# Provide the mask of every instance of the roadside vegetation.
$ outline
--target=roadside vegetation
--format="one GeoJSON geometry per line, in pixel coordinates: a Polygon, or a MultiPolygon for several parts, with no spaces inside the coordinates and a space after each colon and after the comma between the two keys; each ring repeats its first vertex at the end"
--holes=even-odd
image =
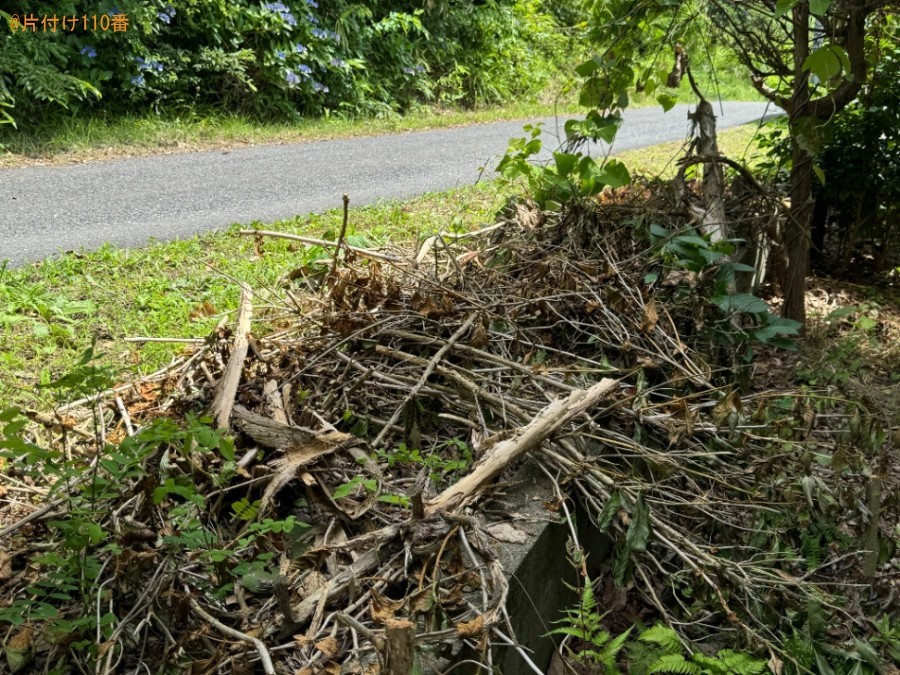
{"type": "MultiPolygon", "coordinates": [[[[222,670],[411,675],[423,655],[493,671],[500,649],[510,649],[537,673],[504,611],[511,583],[495,549],[531,537],[512,499],[519,460],[536,455],[549,487],[542,506],[570,535],[557,563],[573,589],[572,606],[547,622],[557,672],[821,675],[896,675],[900,656],[900,294],[900,191],[900,25],[894,0],[504,2],[347,5],[235,2],[202,16],[192,1],[128,8],[145,30],[87,46],[65,37],[3,39],[0,52],[41,66],[37,80],[0,65],[0,103],[24,121],[51,99],[83,117],[103,84],[113,116],[95,134],[83,121],[20,141],[19,153],[94,152],[154,105],[167,110],[136,144],[157,146],[167,113],[195,105],[224,129],[236,110],[251,120],[328,114],[350,134],[402,112],[414,126],[427,105],[473,107],[539,98],[552,81],[570,83],[561,99],[589,111],[565,124],[567,143],[542,164],[532,161],[543,145],[540,127],[526,126],[499,163],[496,181],[407,201],[341,209],[131,250],[103,247],[0,272],[0,622],[6,666],[14,673],[222,670]],[[686,97],[696,103],[691,141],[599,159],[583,152],[587,141],[613,141],[627,106],[652,102],[667,109],[686,97]],[[789,112],[787,120],[715,134],[713,99],[738,95],[752,75],[756,92],[789,112]],[[604,556],[590,556],[583,533],[606,544],[604,556]]],[[[221,142],[221,130],[202,137],[204,113],[177,127],[188,147],[221,142]]],[[[250,138],[297,140],[281,120],[250,138]]]]}

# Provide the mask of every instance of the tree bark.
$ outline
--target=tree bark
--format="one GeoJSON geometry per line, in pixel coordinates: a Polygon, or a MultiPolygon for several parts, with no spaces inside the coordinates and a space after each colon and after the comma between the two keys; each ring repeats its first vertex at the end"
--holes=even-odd
{"type": "Polygon", "coordinates": [[[783,282],[784,302],[781,316],[801,322],[801,334],[805,330],[806,316],[805,304],[806,282],[809,265],[810,228],[812,209],[811,179],[812,175],[812,158],[801,145],[798,139],[800,121],[809,116],[810,89],[808,79],[809,73],[803,70],[803,65],[809,53],[809,27],[810,15],[808,2],[800,2],[793,9],[793,26],[794,87],[789,109],[792,145],[791,198],[790,216],[784,226],[784,240],[788,263],[783,282]]]}

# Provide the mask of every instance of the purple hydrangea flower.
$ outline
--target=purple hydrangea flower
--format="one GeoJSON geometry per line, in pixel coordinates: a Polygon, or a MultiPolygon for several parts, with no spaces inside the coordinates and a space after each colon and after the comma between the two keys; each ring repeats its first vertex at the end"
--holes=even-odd
{"type": "Polygon", "coordinates": [[[286,82],[290,85],[296,85],[300,80],[299,76],[293,71],[290,70],[285,73],[285,78],[286,82]]]}
{"type": "Polygon", "coordinates": [[[316,0],[306,0],[307,5],[308,5],[313,8],[318,8],[319,6],[316,0]]]}
{"type": "Polygon", "coordinates": [[[329,36],[328,32],[322,29],[318,28],[313,28],[310,33],[315,37],[320,39],[324,39],[329,36]]]}
{"type": "Polygon", "coordinates": [[[301,64],[298,69],[302,74],[306,75],[310,75],[312,71],[310,67],[306,64],[301,64]]]}
{"type": "Polygon", "coordinates": [[[292,27],[297,25],[296,19],[290,11],[288,7],[281,2],[266,3],[265,8],[271,11],[279,13],[280,16],[283,21],[292,27]]]}
{"type": "Polygon", "coordinates": [[[285,52],[281,50],[277,50],[275,54],[276,56],[279,60],[283,60],[287,57],[285,52]]]}
{"type": "Polygon", "coordinates": [[[410,75],[414,75],[416,72],[414,68],[408,66],[403,68],[403,72],[406,74],[410,75]]]}
{"type": "Polygon", "coordinates": [[[329,91],[328,87],[316,81],[313,81],[312,86],[314,91],[322,93],[328,93],[329,91]]]}
{"type": "Polygon", "coordinates": [[[145,84],[145,79],[143,75],[139,74],[131,78],[131,83],[138,87],[143,87],[145,84]]]}
{"type": "Polygon", "coordinates": [[[298,42],[295,46],[295,52],[302,55],[308,51],[306,47],[303,45],[299,43],[298,42]]]}
{"type": "Polygon", "coordinates": [[[343,67],[346,65],[345,61],[339,58],[333,58],[330,62],[331,65],[337,67],[343,67]]]}
{"type": "Polygon", "coordinates": [[[80,54],[85,56],[89,58],[95,58],[97,55],[96,49],[92,46],[86,45],[80,50],[80,54]]]}

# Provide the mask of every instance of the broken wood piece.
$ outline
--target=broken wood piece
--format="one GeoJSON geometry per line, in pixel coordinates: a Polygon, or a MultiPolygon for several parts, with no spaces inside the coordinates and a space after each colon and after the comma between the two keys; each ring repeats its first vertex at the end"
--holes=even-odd
{"type": "Polygon", "coordinates": [[[219,428],[228,429],[236,395],[249,345],[248,337],[251,325],[253,291],[249,286],[241,283],[241,294],[236,331],[231,353],[224,374],[219,382],[216,395],[210,407],[210,412],[214,417],[219,428]]]}
{"type": "MultiPolygon", "coordinates": [[[[268,406],[274,420],[281,424],[290,426],[290,422],[287,415],[285,401],[288,397],[282,394],[277,383],[274,379],[266,380],[264,387],[264,392],[268,406]]],[[[307,471],[301,471],[299,474],[301,481],[308,487],[315,484],[315,478],[307,471]]],[[[290,385],[286,385],[284,394],[287,394],[290,390],[290,385]]]]}
{"type": "Polygon", "coordinates": [[[426,514],[430,515],[461,507],[477,492],[523,454],[536,448],[553,433],[605,397],[618,384],[617,380],[606,378],[589,388],[577,390],[564,399],[559,399],[549,404],[511,438],[498,442],[478,461],[471,472],[455,484],[446,489],[427,505],[426,514]]]}
{"type": "Polygon", "coordinates": [[[382,661],[382,674],[387,675],[409,675],[414,672],[415,651],[414,646],[416,627],[411,620],[399,618],[389,618],[385,623],[385,629],[379,650],[382,661]]]}
{"type": "Polygon", "coordinates": [[[300,446],[316,437],[316,432],[305,427],[287,425],[270,418],[254,413],[239,405],[234,405],[233,411],[234,425],[255,441],[267,447],[277,449],[283,449],[300,446]]]}

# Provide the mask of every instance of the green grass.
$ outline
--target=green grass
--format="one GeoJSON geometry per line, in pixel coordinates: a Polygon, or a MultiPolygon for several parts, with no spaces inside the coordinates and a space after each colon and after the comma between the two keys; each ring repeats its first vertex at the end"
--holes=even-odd
{"type": "MultiPolygon", "coordinates": [[[[470,110],[423,107],[405,115],[376,118],[330,117],[292,121],[265,121],[242,115],[192,109],[184,111],[167,111],[160,114],[97,114],[90,116],[59,117],[24,130],[16,130],[6,125],[0,127],[0,168],[19,166],[37,161],[62,163],[91,161],[123,156],[210,149],[272,143],[284,143],[421,130],[516,119],[531,119],[559,114],[579,114],[575,93],[555,85],[539,98],[470,110]]],[[[701,88],[710,99],[737,100],[759,100],[740,67],[718,58],[717,75],[714,79],[706,69],[698,69],[697,77],[701,88]]],[[[683,103],[693,103],[695,98],[686,81],[676,90],[665,90],[683,103]]],[[[658,105],[654,97],[641,94],[632,98],[631,107],[658,105]]]]}
{"type": "MultiPolygon", "coordinates": [[[[684,155],[685,143],[678,141],[620,153],[616,156],[634,173],[640,173],[651,177],[672,178],[677,170],[676,160],[684,155]]],[[[718,133],[717,138],[720,151],[729,158],[739,161],[752,168],[760,157],[755,141],[759,130],[759,125],[754,123],[732,128],[718,133]]]]}
{"type": "MultiPolygon", "coordinates": [[[[96,338],[105,363],[116,365],[131,375],[155,371],[184,349],[184,345],[127,343],[125,337],[206,337],[224,314],[236,308],[239,294],[235,280],[245,281],[261,294],[260,303],[283,275],[318,258],[328,258],[329,252],[293,245],[286,240],[265,239],[262,258],[255,251],[253,238],[239,235],[237,225],[226,232],[206,234],[187,239],[161,243],[138,249],[121,249],[110,246],[91,252],[48,259],[30,266],[0,271],[0,409],[9,404],[43,407],[53,402],[36,385],[61,375],[96,338]]],[[[426,195],[412,200],[351,209],[350,220],[351,243],[362,246],[420,238],[444,228],[470,227],[491,221],[503,198],[495,184],[484,183],[447,192],[426,195]]],[[[336,237],[342,215],[339,210],[270,224],[264,228],[314,236],[336,237]]],[[[283,307],[274,293],[270,293],[274,307],[283,307]]]]}
{"type": "Polygon", "coordinates": [[[423,108],[405,115],[379,118],[331,117],[294,121],[263,121],[242,115],[195,110],[157,115],[98,115],[91,117],[69,117],[25,131],[17,131],[8,127],[0,129],[0,148],[7,148],[0,156],[0,167],[11,167],[39,160],[60,162],[87,161],[129,155],[209,149],[260,144],[296,142],[421,130],[516,119],[527,119],[575,111],[569,97],[558,102],[550,98],[471,110],[423,108]]]}
{"type": "MultiPolygon", "coordinates": [[[[184,350],[184,345],[151,343],[141,345],[124,341],[128,337],[165,337],[186,338],[207,336],[222,316],[236,309],[239,293],[236,281],[245,281],[260,293],[258,319],[268,302],[276,314],[288,311],[273,291],[284,274],[329,256],[329,252],[274,239],[263,239],[263,256],[257,255],[252,238],[239,235],[237,225],[228,230],[131,250],[105,246],[96,251],[53,258],[22,268],[0,270],[0,409],[10,404],[44,408],[52,404],[49,393],[36,387],[64,373],[95,338],[103,362],[122,369],[123,380],[158,369],[184,350]]],[[[351,243],[363,246],[417,240],[442,229],[467,229],[491,222],[508,194],[497,183],[483,182],[476,185],[402,201],[391,201],[350,210],[351,243]]],[[[343,214],[336,209],[320,215],[303,216],[269,225],[263,228],[334,239],[343,214]]],[[[662,173],[681,144],[667,144],[620,155],[630,167],[654,175],[662,173]]],[[[750,125],[721,133],[721,146],[736,158],[749,141],[756,127],[750,125]]]]}

